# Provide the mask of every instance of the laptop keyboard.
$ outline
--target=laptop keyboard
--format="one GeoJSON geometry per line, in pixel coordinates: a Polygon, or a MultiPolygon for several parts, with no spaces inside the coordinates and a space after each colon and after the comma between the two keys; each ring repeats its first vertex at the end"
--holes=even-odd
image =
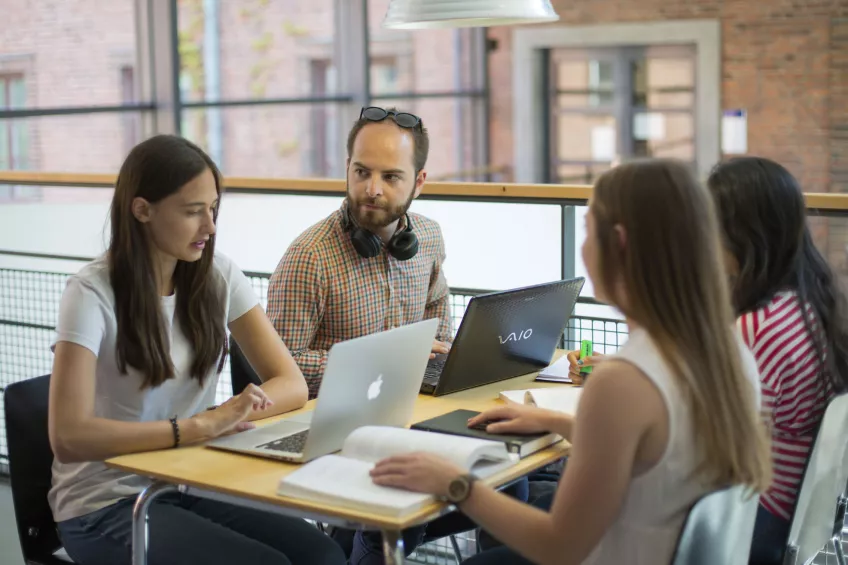
{"type": "Polygon", "coordinates": [[[424,381],[425,383],[434,385],[438,383],[439,378],[442,372],[447,359],[447,354],[437,354],[435,358],[429,360],[428,364],[425,370],[424,381]]]}
{"type": "Polygon", "coordinates": [[[291,435],[257,446],[257,448],[263,448],[271,450],[289,453],[302,453],[304,449],[309,430],[308,429],[301,432],[291,435]]]}

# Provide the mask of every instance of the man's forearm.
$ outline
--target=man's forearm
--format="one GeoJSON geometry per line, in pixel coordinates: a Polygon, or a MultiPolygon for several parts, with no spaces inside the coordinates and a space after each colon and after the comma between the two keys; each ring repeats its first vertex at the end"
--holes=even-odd
{"type": "Polygon", "coordinates": [[[429,304],[425,308],[424,319],[436,318],[440,320],[437,332],[436,339],[445,342],[453,342],[452,320],[450,312],[449,295],[447,295],[442,298],[429,304]]]}

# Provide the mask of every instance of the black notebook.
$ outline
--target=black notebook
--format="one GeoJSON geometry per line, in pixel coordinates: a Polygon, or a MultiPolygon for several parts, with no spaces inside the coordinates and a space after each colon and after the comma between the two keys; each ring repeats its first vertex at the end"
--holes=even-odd
{"type": "Polygon", "coordinates": [[[410,428],[425,431],[465,436],[488,440],[503,441],[506,445],[508,452],[516,454],[521,458],[525,457],[549,446],[561,440],[561,436],[547,432],[523,435],[513,434],[494,434],[486,432],[485,429],[473,429],[468,427],[468,420],[480,412],[459,409],[437,417],[413,424],[410,428]]]}

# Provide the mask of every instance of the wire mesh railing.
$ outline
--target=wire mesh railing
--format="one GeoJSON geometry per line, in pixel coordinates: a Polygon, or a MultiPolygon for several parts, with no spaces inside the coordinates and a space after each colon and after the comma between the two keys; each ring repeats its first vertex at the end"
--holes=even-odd
{"type": "MultiPolygon", "coordinates": [[[[0,268],[0,390],[5,389],[8,384],[49,373],[52,366],[51,348],[62,294],[69,274],[43,271],[0,268]]],[[[569,321],[568,329],[564,334],[563,346],[577,350],[581,339],[592,339],[598,352],[613,352],[627,338],[626,324],[620,320],[574,316],[569,321]]],[[[469,289],[452,289],[450,297],[451,312],[454,319],[454,328],[457,328],[472,296],[486,291],[469,289]]],[[[263,306],[267,307],[268,273],[247,272],[246,275],[263,306]]],[[[218,402],[222,402],[232,395],[229,364],[225,364],[225,368],[219,379],[216,394],[218,402]]],[[[0,463],[7,462],[7,449],[3,408],[0,402],[0,463]]]]}

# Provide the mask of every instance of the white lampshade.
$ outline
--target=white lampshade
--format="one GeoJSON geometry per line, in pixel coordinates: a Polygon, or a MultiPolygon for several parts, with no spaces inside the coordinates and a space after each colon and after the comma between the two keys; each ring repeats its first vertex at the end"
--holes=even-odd
{"type": "Polygon", "coordinates": [[[417,29],[479,27],[558,21],[559,17],[554,10],[549,0],[391,0],[382,27],[393,29],[417,29]]]}

